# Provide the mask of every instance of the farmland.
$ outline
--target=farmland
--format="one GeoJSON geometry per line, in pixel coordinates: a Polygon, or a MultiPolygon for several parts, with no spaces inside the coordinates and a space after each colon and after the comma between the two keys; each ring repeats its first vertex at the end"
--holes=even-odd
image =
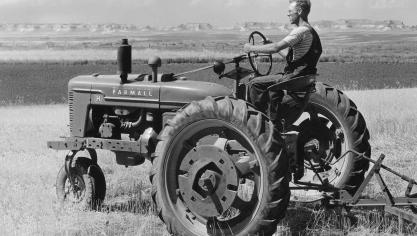
{"type": "MultiPolygon", "coordinates": [[[[98,212],[85,212],[70,208],[61,209],[56,202],[55,191],[55,177],[64,160],[66,152],[47,150],[45,141],[57,139],[60,135],[68,135],[68,122],[67,107],[63,105],[36,105],[34,106],[10,106],[0,107],[1,150],[0,157],[2,168],[0,175],[0,187],[2,194],[0,201],[0,234],[5,235],[53,235],[57,234],[98,235],[167,235],[164,226],[150,210],[149,185],[147,174],[150,165],[147,161],[143,166],[127,168],[116,165],[114,156],[109,152],[99,151],[99,163],[102,167],[106,177],[108,191],[103,210],[98,212]]],[[[364,114],[370,130],[374,158],[384,152],[387,156],[385,164],[417,179],[415,156],[416,150],[417,114],[417,89],[385,89],[369,91],[351,91],[347,92],[364,114]]],[[[284,233],[299,232],[323,234],[337,231],[332,220],[327,217],[331,213],[320,210],[313,210],[290,208],[288,216],[279,227],[284,233]],[[315,217],[322,220],[314,221],[315,217]]],[[[395,220],[379,225],[368,217],[369,215],[357,214],[359,224],[348,230],[350,234],[356,235],[385,233],[396,234],[395,220]]],[[[387,182],[397,195],[401,194],[406,185],[390,175],[386,175],[387,182]]],[[[373,181],[366,193],[370,196],[379,196],[380,190],[373,181]]],[[[416,232],[411,224],[408,232],[416,232]]]]}
{"type": "MultiPolygon", "coordinates": [[[[151,163],[137,167],[127,168],[117,165],[113,154],[99,150],[99,163],[105,173],[108,190],[103,210],[86,212],[71,208],[59,208],[55,194],[55,178],[64,160],[65,152],[48,150],[46,146],[46,140],[55,140],[61,136],[68,136],[67,84],[69,79],[78,75],[98,73],[103,74],[116,74],[117,66],[115,60],[118,41],[126,35],[30,35],[22,38],[20,34],[0,35],[0,161],[2,168],[0,172],[0,235],[167,235],[165,227],[153,213],[149,194],[150,186],[147,175],[151,163]]],[[[417,67],[417,36],[415,32],[332,33],[328,32],[321,36],[325,50],[318,68],[320,76],[318,80],[332,85],[345,91],[355,102],[367,121],[370,132],[374,158],[384,152],[387,156],[385,164],[416,179],[417,105],[417,67]]],[[[205,33],[181,33],[138,35],[127,35],[133,47],[133,73],[150,73],[150,68],[144,63],[150,56],[159,55],[164,60],[160,72],[177,73],[209,65],[216,59],[230,58],[241,53],[241,47],[247,39],[248,32],[231,34],[205,33]]],[[[287,218],[278,227],[285,234],[334,234],[343,233],[336,228],[337,217],[330,211],[294,208],[290,208],[287,218]]],[[[358,224],[346,230],[351,235],[377,234],[397,234],[396,220],[381,222],[367,214],[357,213],[358,224]]],[[[231,87],[232,81],[225,79],[218,80],[213,71],[209,70],[189,75],[189,79],[214,82],[231,87]]],[[[402,195],[406,185],[390,175],[386,175],[387,182],[397,195],[402,195]]],[[[380,196],[381,192],[374,181],[366,192],[369,197],[380,196]]],[[[415,225],[405,225],[405,231],[411,234],[417,233],[415,225]]],[[[284,64],[276,62],[273,69],[277,72],[282,70],[284,64]]],[[[277,40],[283,36],[270,33],[270,39],[277,40]]]]}
{"type": "MultiPolygon", "coordinates": [[[[83,61],[114,60],[116,48],[121,38],[128,38],[134,50],[133,57],[138,60],[146,60],[152,55],[158,54],[164,59],[189,62],[206,61],[216,58],[227,58],[242,53],[242,47],[250,32],[228,31],[212,32],[182,32],[160,33],[122,34],[27,34],[1,34],[0,39],[0,62],[27,61],[83,61]]],[[[357,32],[319,32],[324,50],[321,60],[325,62],[336,62],[409,63],[415,63],[417,58],[416,31],[374,32],[361,31],[357,32]]],[[[283,33],[278,34],[273,31],[264,31],[265,35],[273,41],[277,41],[284,37],[283,33]]]]}

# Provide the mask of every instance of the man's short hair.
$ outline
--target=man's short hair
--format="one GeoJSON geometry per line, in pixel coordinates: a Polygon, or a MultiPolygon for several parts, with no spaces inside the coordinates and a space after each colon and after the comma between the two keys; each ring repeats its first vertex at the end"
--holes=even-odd
{"type": "Polygon", "coordinates": [[[296,2],[296,5],[297,9],[301,9],[303,13],[307,17],[309,15],[311,7],[311,3],[310,0],[289,0],[290,3],[295,2],[296,2]]]}

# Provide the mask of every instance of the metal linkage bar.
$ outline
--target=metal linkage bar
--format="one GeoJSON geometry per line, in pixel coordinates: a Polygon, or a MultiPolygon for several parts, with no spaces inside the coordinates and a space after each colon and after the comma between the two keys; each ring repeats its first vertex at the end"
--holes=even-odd
{"type": "Polygon", "coordinates": [[[381,197],[380,198],[370,199],[359,199],[356,203],[352,204],[346,204],[346,206],[353,207],[388,207],[386,206],[395,207],[403,207],[412,205],[416,205],[417,207],[417,198],[400,197],[396,197],[392,199],[392,205],[388,205],[386,199],[381,197]]]}
{"type": "MultiPolygon", "coordinates": [[[[381,168],[395,175],[408,182],[410,182],[415,185],[417,185],[417,181],[407,176],[403,175],[396,171],[382,164],[382,160],[379,164],[380,164],[380,168],[381,168]]],[[[378,164],[376,163],[380,160],[379,159],[376,161],[366,156],[365,155],[364,153],[360,153],[353,150],[350,150],[346,152],[333,163],[331,164],[335,164],[336,163],[346,156],[347,154],[352,153],[356,155],[355,159],[356,158],[362,158],[367,160],[373,163],[374,164],[378,164]]],[[[384,154],[380,154],[384,156],[383,160],[385,157],[385,155],[384,154]]]]}
{"type": "Polygon", "coordinates": [[[351,200],[352,202],[350,203],[356,203],[358,200],[363,191],[368,184],[371,179],[372,179],[373,175],[377,173],[379,176],[379,172],[381,165],[382,161],[383,161],[385,157],[384,153],[383,155],[382,153],[376,162],[374,162],[374,165],[369,172],[369,173],[364,180],[356,192],[351,200]]]}

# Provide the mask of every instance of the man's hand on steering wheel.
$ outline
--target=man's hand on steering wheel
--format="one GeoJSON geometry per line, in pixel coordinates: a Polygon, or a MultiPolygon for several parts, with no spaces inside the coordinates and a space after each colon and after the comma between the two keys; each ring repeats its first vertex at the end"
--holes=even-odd
{"type": "Polygon", "coordinates": [[[254,46],[250,43],[246,43],[243,48],[243,50],[245,53],[249,53],[254,51],[252,46],[254,46]]]}
{"type": "MultiPolygon", "coordinates": [[[[246,53],[252,53],[250,52],[258,53],[255,48],[258,45],[254,45],[254,42],[250,42],[245,44],[244,43],[243,51],[246,53]]],[[[263,44],[261,45],[270,44],[274,42],[272,41],[267,38],[265,38],[262,42],[263,44]]],[[[248,39],[251,40],[251,38],[248,39]]]]}

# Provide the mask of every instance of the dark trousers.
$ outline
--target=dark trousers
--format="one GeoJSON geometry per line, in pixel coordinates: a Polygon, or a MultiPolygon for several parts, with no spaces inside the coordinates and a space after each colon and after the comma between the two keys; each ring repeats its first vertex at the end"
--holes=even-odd
{"type": "Polygon", "coordinates": [[[263,112],[269,116],[271,120],[277,128],[281,126],[281,121],[279,118],[279,107],[282,101],[285,94],[283,90],[268,90],[268,86],[269,87],[277,83],[283,82],[290,79],[295,76],[292,74],[286,74],[282,75],[271,75],[259,77],[255,78],[248,83],[249,91],[249,95],[250,101],[259,111],[263,112]]]}

